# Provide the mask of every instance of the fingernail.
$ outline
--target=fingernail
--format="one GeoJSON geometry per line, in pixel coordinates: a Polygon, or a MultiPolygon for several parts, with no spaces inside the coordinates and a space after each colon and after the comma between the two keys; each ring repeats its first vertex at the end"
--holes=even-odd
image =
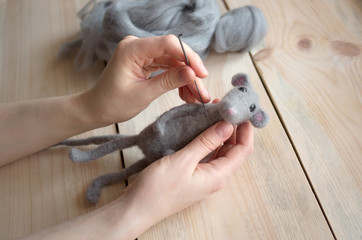
{"type": "Polygon", "coordinates": [[[233,129],[232,125],[226,122],[221,122],[216,128],[216,132],[219,137],[224,139],[225,138],[229,137],[232,133],[233,129]]]}
{"type": "Polygon", "coordinates": [[[203,91],[204,96],[208,99],[210,99],[210,97],[208,92],[205,88],[203,91]]]}

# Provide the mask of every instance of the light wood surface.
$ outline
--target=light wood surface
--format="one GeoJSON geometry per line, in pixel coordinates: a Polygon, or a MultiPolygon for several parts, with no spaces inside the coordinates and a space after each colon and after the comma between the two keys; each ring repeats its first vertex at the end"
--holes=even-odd
{"type": "MultiPolygon", "coordinates": [[[[213,53],[204,61],[211,75],[204,82],[211,96],[220,98],[231,88],[230,81],[233,74],[244,71],[250,75],[254,87],[261,97],[261,104],[270,116],[270,122],[265,129],[255,130],[255,152],[229,181],[226,187],[211,197],[184,210],[160,222],[144,233],[139,239],[333,239],[358,239],[362,238],[361,181],[361,148],[362,120],[361,95],[362,5],[360,1],[292,1],[288,0],[272,1],[220,0],[219,3],[225,13],[224,1],[229,9],[252,3],[262,9],[268,19],[269,31],[266,39],[248,54],[232,53],[221,54],[213,53]]],[[[0,102],[7,102],[68,94],[85,90],[95,82],[103,68],[101,63],[85,71],[77,72],[74,68],[71,58],[61,61],[54,58],[61,44],[75,37],[79,27],[76,12],[88,1],[84,0],[58,1],[34,0],[0,0],[0,102]]],[[[105,188],[99,204],[92,206],[86,203],[85,191],[92,179],[99,175],[122,168],[120,153],[116,152],[91,163],[75,165],[67,158],[67,148],[54,148],[39,152],[0,169],[0,239],[14,239],[68,220],[106,204],[118,196],[124,187],[124,183],[105,188]]],[[[159,98],[146,110],[130,121],[118,124],[119,132],[123,134],[136,134],[165,111],[182,103],[175,90],[159,98]]],[[[123,150],[124,164],[128,166],[143,156],[137,148],[123,150]]],[[[115,133],[116,125],[83,134],[79,137],[115,133]]]]}
{"type": "Polygon", "coordinates": [[[252,50],[253,58],[288,133],[324,212],[337,238],[342,239],[360,239],[362,235],[362,209],[361,198],[362,166],[361,162],[362,150],[362,59],[361,55],[362,45],[362,2],[350,0],[346,1],[282,1],[278,4],[271,5],[269,1],[245,1],[227,0],[230,8],[242,6],[248,3],[255,4],[264,12],[268,20],[270,30],[263,44],[252,50]]]}
{"type": "MultiPolygon", "coordinates": [[[[86,1],[56,1],[39,0],[35,1],[6,1],[0,4],[0,102],[6,102],[40,98],[68,94],[85,90],[94,83],[105,65],[100,64],[86,71],[78,72],[74,69],[71,59],[64,61],[56,59],[57,51],[64,42],[73,38],[76,34],[79,28],[75,13],[79,9],[84,5],[86,1]]],[[[0,239],[15,239],[57,224],[61,223],[95,209],[116,198],[120,193],[124,185],[112,186],[109,193],[103,195],[99,204],[95,206],[90,205],[85,198],[85,191],[90,182],[96,177],[122,167],[119,152],[90,163],[82,164],[74,164],[67,158],[68,150],[64,148],[56,148],[42,151],[13,163],[0,168],[0,239]]],[[[94,130],[81,135],[84,137],[92,135],[109,134],[117,133],[114,125],[106,128],[94,130]]]]}

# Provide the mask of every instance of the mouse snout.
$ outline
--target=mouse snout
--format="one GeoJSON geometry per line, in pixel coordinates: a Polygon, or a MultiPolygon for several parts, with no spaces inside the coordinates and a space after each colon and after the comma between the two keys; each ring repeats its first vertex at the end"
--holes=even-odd
{"type": "Polygon", "coordinates": [[[233,116],[237,114],[237,112],[235,108],[231,107],[230,106],[227,110],[228,115],[233,116]]]}
{"type": "Polygon", "coordinates": [[[220,115],[222,116],[223,120],[227,121],[233,124],[237,123],[238,115],[240,115],[239,110],[237,107],[230,104],[224,101],[225,102],[221,102],[219,106],[220,106],[219,111],[220,115]]]}

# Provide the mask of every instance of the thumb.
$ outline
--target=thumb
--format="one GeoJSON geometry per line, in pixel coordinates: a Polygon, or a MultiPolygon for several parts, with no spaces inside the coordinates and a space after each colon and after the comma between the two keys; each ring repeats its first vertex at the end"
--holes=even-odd
{"type": "Polygon", "coordinates": [[[200,161],[217,148],[229,138],[232,134],[234,130],[233,125],[227,122],[220,122],[212,126],[197,137],[190,143],[185,147],[179,151],[175,153],[176,159],[184,159],[180,163],[190,167],[194,170],[200,161]]]}
{"type": "Polygon", "coordinates": [[[193,82],[196,77],[195,72],[189,67],[184,65],[174,68],[173,68],[160,74],[153,78],[149,82],[150,86],[148,86],[148,89],[153,92],[152,93],[154,98],[156,98],[165,93],[171,90],[182,87],[192,82],[193,82]]]}

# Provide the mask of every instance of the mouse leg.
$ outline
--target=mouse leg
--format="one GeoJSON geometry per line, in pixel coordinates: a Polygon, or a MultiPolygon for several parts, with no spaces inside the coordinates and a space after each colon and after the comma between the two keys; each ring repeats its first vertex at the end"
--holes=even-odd
{"type": "Polygon", "coordinates": [[[81,139],[68,139],[55,145],[56,146],[64,145],[67,146],[77,146],[88,145],[93,144],[98,145],[111,141],[111,140],[123,138],[124,136],[117,134],[113,135],[97,136],[81,139]]]}
{"type": "Polygon", "coordinates": [[[137,143],[137,136],[130,136],[128,137],[124,137],[112,140],[108,142],[104,143],[93,149],[89,151],[84,151],[74,148],[71,149],[69,153],[69,158],[74,162],[85,162],[93,160],[115,151],[133,146],[137,143]]]}
{"type": "Polygon", "coordinates": [[[94,203],[98,202],[101,190],[104,186],[120,182],[128,178],[134,174],[141,171],[153,162],[148,161],[144,158],[134,163],[130,166],[120,171],[115,173],[111,173],[100,176],[98,178],[94,179],[92,183],[89,187],[87,191],[86,196],[89,201],[89,202],[94,203]]]}

